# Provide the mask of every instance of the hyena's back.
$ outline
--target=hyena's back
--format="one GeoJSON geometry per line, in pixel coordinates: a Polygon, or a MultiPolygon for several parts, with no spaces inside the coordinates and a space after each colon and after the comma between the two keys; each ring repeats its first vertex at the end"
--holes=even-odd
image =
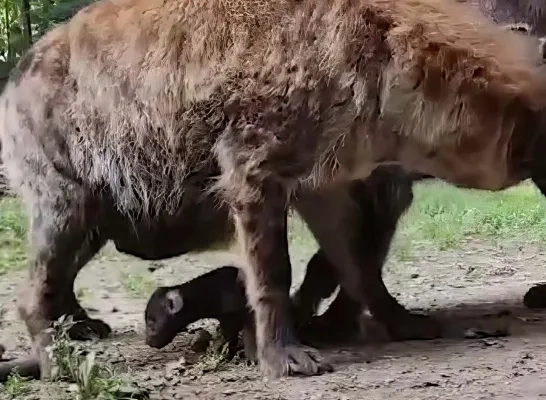
{"type": "MultiPolygon", "coordinates": [[[[397,115],[398,99],[415,104],[424,96],[404,96],[399,87],[376,90],[388,66],[400,82],[413,76],[422,58],[438,56],[451,39],[463,50],[470,49],[487,61],[476,63],[476,68],[486,66],[485,79],[495,79],[526,56],[513,35],[499,39],[486,17],[467,14],[438,0],[359,0],[314,1],[276,0],[270,1],[182,0],[123,0],[98,2],[81,10],[71,21],[50,31],[22,59],[3,96],[3,156],[12,186],[23,191],[31,184],[25,181],[30,174],[60,173],[95,191],[106,187],[121,210],[169,211],[177,207],[190,179],[198,180],[213,170],[212,148],[230,120],[230,109],[245,110],[240,124],[268,123],[268,115],[289,108],[295,116],[301,108],[317,125],[315,137],[293,140],[310,152],[301,176],[316,174],[315,163],[331,168],[326,159],[352,164],[354,155],[335,149],[340,138],[356,141],[346,148],[366,148],[359,142],[364,135],[345,135],[364,119],[363,125],[380,110],[391,119],[405,118],[404,124],[419,126],[420,142],[432,142],[449,134],[432,114],[415,119],[412,106],[397,115]],[[441,50],[423,51],[423,40],[437,40],[441,50]]],[[[452,64],[449,79],[458,80],[452,64]]],[[[370,154],[358,154],[360,158],[371,159],[370,154]]],[[[518,81],[505,84],[517,86],[518,81]]]]}

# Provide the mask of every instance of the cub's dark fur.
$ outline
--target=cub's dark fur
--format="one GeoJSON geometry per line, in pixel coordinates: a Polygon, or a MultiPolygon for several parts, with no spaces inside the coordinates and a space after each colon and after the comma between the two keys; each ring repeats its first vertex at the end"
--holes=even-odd
{"type": "Polygon", "coordinates": [[[162,348],[169,344],[177,334],[183,331],[190,324],[204,318],[210,318],[219,320],[221,333],[229,344],[229,356],[233,357],[237,349],[238,335],[243,328],[250,314],[250,309],[247,305],[244,283],[239,269],[232,266],[223,266],[199,276],[180,285],[158,288],[152,295],[146,307],[145,313],[146,327],[146,343],[150,346],[156,348],[162,348]]]}

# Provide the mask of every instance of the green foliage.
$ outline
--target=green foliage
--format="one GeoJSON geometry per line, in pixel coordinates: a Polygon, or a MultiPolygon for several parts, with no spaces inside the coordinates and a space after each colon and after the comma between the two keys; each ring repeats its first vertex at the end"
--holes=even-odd
{"type": "Polygon", "coordinates": [[[95,351],[89,351],[80,343],[69,340],[68,331],[74,324],[71,317],[65,318],[64,316],[55,322],[51,330],[54,339],[52,345],[48,349],[51,359],[55,365],[52,377],[54,381],[60,381],[71,382],[69,389],[75,396],[75,400],[111,400],[144,399],[149,398],[148,393],[120,375],[110,365],[97,362],[95,351]]]}
{"type": "Polygon", "coordinates": [[[47,16],[40,14],[40,15],[47,20],[48,26],[52,26],[56,24],[61,23],[67,20],[77,13],[80,9],[96,1],[97,0],[64,0],[64,1],[56,3],[55,6],[50,9],[47,16]]]}
{"type": "MultiPolygon", "coordinates": [[[[393,255],[400,261],[410,261],[416,258],[416,247],[422,244],[431,245],[440,250],[458,248],[466,239],[477,237],[492,239],[523,239],[527,242],[544,242],[546,238],[546,199],[533,184],[527,182],[501,192],[492,192],[457,188],[439,181],[418,182],[414,186],[414,201],[405,216],[400,220],[393,244],[393,255]]],[[[300,246],[314,245],[314,239],[300,219],[296,217],[289,221],[289,237],[291,245],[300,246]]]]}
{"type": "Polygon", "coordinates": [[[82,8],[92,3],[97,0],[32,0],[28,1],[29,9],[26,11],[30,17],[30,32],[26,31],[26,26],[24,21],[25,5],[24,0],[0,0],[0,80],[7,78],[9,72],[33,42],[57,24],[64,22],[73,16],[82,8]]]}
{"type": "Polygon", "coordinates": [[[136,297],[146,297],[150,295],[155,288],[154,282],[149,276],[140,274],[128,273],[123,273],[123,281],[127,290],[131,293],[136,297]]]}
{"type": "Polygon", "coordinates": [[[543,241],[546,237],[546,200],[533,184],[528,183],[497,193],[477,190],[459,189],[441,182],[422,182],[414,186],[415,198],[411,208],[400,222],[397,237],[398,241],[422,241],[434,243],[439,249],[458,247],[466,237],[486,237],[494,239],[524,238],[528,241],[543,241]]]}
{"type": "Polygon", "coordinates": [[[0,275],[12,270],[25,266],[27,259],[27,219],[20,200],[12,198],[4,198],[0,200],[0,275]]]}
{"type": "Polygon", "coordinates": [[[31,388],[29,384],[29,378],[24,378],[20,376],[16,373],[12,373],[8,378],[4,385],[4,390],[7,395],[9,399],[16,399],[27,394],[31,393],[31,388]]]}

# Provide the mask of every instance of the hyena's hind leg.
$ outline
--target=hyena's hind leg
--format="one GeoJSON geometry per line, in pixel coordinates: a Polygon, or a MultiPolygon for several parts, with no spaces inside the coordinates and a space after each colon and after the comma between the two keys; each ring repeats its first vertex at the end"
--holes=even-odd
{"type": "Polygon", "coordinates": [[[382,268],[399,218],[411,202],[411,185],[409,189],[409,196],[396,198],[392,209],[386,201],[391,196],[399,196],[408,194],[389,192],[407,189],[403,185],[398,187],[396,182],[376,175],[379,186],[361,183],[356,183],[353,188],[344,194],[340,191],[313,195],[301,196],[297,205],[298,210],[309,226],[331,265],[338,273],[337,279],[341,284],[340,292],[329,310],[315,320],[302,334],[306,336],[305,332],[312,334],[305,340],[314,341],[334,341],[346,339],[358,330],[358,320],[364,307],[368,307],[373,317],[384,325],[394,339],[420,339],[438,337],[441,333],[441,327],[432,319],[410,313],[390,295],[382,280],[382,268]]]}
{"type": "MultiPolygon", "coordinates": [[[[29,207],[31,253],[29,277],[23,288],[18,305],[20,315],[24,321],[43,365],[45,362],[43,348],[50,340],[49,335],[43,330],[50,326],[52,322],[63,315],[71,315],[76,323],[68,332],[73,339],[87,339],[90,335],[105,339],[111,332],[111,328],[101,320],[91,319],[77,301],[74,291],[74,282],[79,271],[100,249],[104,245],[104,241],[100,236],[91,215],[94,211],[80,188],[71,183],[63,182],[62,177],[53,178],[48,176],[48,189],[43,196],[35,195],[29,207]]],[[[43,368],[42,373],[47,375],[47,368],[43,368]]]]}
{"type": "MultiPolygon", "coordinates": [[[[25,204],[29,220],[30,264],[29,276],[23,287],[18,303],[19,314],[25,322],[41,364],[42,373],[47,376],[49,370],[44,348],[52,339],[45,330],[53,321],[66,314],[71,315],[79,322],[69,332],[74,339],[84,339],[90,334],[105,338],[112,330],[102,321],[90,319],[77,301],[74,291],[74,282],[79,271],[104,244],[104,240],[99,234],[97,223],[101,214],[100,201],[92,196],[76,178],[67,148],[66,138],[56,116],[64,111],[52,94],[59,92],[63,84],[42,74],[26,79],[23,71],[22,76],[9,83],[2,97],[2,158],[11,188],[17,191],[25,204]],[[48,93],[49,97],[32,96],[28,93],[48,93]]],[[[32,50],[27,54],[32,64],[32,50]]],[[[31,73],[32,67],[25,72],[31,73]]]]}

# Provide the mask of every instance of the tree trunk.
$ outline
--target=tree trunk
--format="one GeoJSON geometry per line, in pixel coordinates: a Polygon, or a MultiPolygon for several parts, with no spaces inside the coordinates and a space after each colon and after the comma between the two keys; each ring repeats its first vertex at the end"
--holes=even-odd
{"type": "Polygon", "coordinates": [[[52,5],[52,1],[50,0],[42,0],[42,18],[40,22],[40,35],[44,35],[47,31],[49,27],[49,14],[50,6],[52,5]]]}
{"type": "Polygon", "coordinates": [[[7,40],[6,47],[7,47],[6,52],[6,61],[9,63],[13,57],[11,42],[10,26],[11,22],[9,16],[9,0],[5,0],[4,3],[4,10],[6,37],[6,42],[7,40]]]}
{"type": "Polygon", "coordinates": [[[22,10],[23,30],[23,34],[25,45],[25,50],[29,48],[32,44],[32,36],[30,10],[30,0],[22,0],[22,10]]]}

